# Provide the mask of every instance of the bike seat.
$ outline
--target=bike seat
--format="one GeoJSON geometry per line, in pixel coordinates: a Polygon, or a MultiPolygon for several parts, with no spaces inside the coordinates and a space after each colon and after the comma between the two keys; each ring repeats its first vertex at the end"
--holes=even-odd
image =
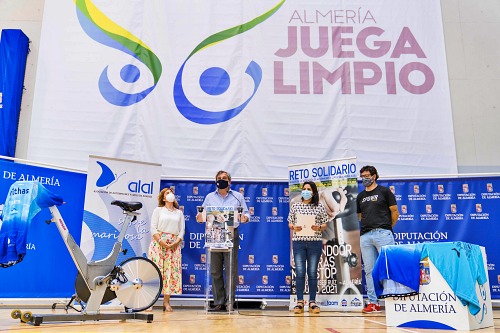
{"type": "Polygon", "coordinates": [[[119,206],[121,208],[125,211],[130,212],[136,211],[142,208],[142,203],[140,202],[127,202],[123,201],[115,200],[110,203],[113,205],[119,206]]]}

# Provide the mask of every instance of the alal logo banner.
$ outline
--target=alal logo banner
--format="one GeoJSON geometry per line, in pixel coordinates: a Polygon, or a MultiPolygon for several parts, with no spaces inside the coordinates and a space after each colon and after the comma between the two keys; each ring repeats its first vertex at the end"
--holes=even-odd
{"type": "Polygon", "coordinates": [[[51,1],[46,3],[42,35],[55,34],[67,43],[55,45],[52,38],[43,38],[40,61],[47,66],[39,66],[28,157],[35,160],[58,160],[57,148],[50,145],[41,129],[57,125],[56,119],[66,119],[69,109],[73,118],[89,128],[102,145],[95,145],[88,132],[61,127],[54,134],[67,143],[78,142],[79,146],[67,154],[64,165],[77,167],[87,146],[95,154],[161,162],[175,156],[176,162],[165,165],[163,173],[174,176],[197,175],[216,163],[241,177],[285,177],[286,166],[294,162],[298,153],[307,161],[356,155],[361,163],[386,164],[385,174],[456,173],[456,160],[440,4],[417,1],[331,1],[269,0],[252,3],[232,1],[181,2],[173,6],[163,0],[140,3],[125,1],[119,6],[112,2],[79,0],[55,6],[51,1]],[[239,147],[237,152],[226,144],[220,145],[213,139],[221,136],[239,147]],[[59,98],[70,86],[73,93],[69,99],[59,98]],[[204,156],[196,167],[192,162],[192,155],[204,156]],[[45,73],[53,65],[62,68],[59,73],[45,73]],[[402,152],[417,163],[403,163],[402,152]],[[68,33],[63,26],[71,26],[75,33],[68,33]],[[390,142],[401,142],[397,151],[390,142]],[[369,139],[362,134],[370,130],[369,139]],[[117,132],[109,135],[110,127],[117,132]]]}
{"type": "Polygon", "coordinates": [[[88,259],[102,259],[101,254],[108,253],[118,236],[124,219],[122,209],[110,203],[115,200],[131,202],[141,202],[144,206],[138,211],[140,215],[133,221],[126,234],[123,248],[133,249],[131,255],[145,256],[151,241],[150,226],[150,218],[154,209],[157,205],[157,195],[159,191],[160,183],[161,165],[156,164],[94,156],[90,156],[85,201],[84,222],[82,226],[82,237],[81,246],[88,259]]]}

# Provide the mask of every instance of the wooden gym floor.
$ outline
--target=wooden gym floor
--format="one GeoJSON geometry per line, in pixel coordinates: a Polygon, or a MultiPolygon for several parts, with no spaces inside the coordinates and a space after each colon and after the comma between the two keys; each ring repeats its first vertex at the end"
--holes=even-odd
{"type": "MultiPolygon", "coordinates": [[[[0,332],[20,332],[24,333],[47,332],[109,332],[146,333],[161,332],[176,333],[180,332],[245,333],[300,333],[304,332],[347,333],[367,332],[371,333],[388,332],[392,333],[431,332],[450,332],[446,331],[387,327],[384,312],[375,314],[365,315],[358,313],[326,312],[316,315],[306,313],[302,315],[295,315],[284,307],[269,308],[265,310],[242,310],[220,314],[206,313],[203,308],[174,308],[172,313],[162,312],[161,308],[156,308],[151,312],[154,316],[152,324],[142,320],[112,321],[103,321],[43,323],[39,326],[30,325],[11,318],[12,308],[0,308],[0,332]]],[[[61,314],[66,313],[63,309],[37,308],[20,308],[21,311],[30,311],[34,314],[61,314]]],[[[494,312],[494,324],[496,328],[486,328],[475,332],[482,333],[500,332],[500,309],[496,308],[494,312]]],[[[101,311],[104,313],[121,311],[115,309],[114,311],[106,310],[101,311]]],[[[77,313],[70,309],[69,313],[77,313]]]]}

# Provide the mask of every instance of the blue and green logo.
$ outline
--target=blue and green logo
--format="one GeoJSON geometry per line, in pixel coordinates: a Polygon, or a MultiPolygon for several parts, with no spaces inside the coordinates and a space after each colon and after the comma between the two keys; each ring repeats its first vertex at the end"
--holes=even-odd
{"type": "MultiPolygon", "coordinates": [[[[114,22],[103,13],[89,0],[75,0],[79,22],[85,32],[93,39],[102,44],[116,49],[130,55],[144,64],[150,71],[154,79],[154,84],[139,93],[128,93],[119,90],[110,82],[107,65],[103,70],[99,79],[99,89],[102,95],[109,103],[120,106],[128,106],[140,102],[156,87],[162,72],[161,62],[151,49],[131,33],[114,22]]],[[[176,76],[173,91],[175,104],[179,111],[186,119],[199,124],[215,124],[227,121],[235,117],[245,108],[255,95],[260,85],[262,78],[262,69],[256,61],[250,61],[244,72],[253,80],[253,90],[250,96],[235,107],[221,111],[205,110],[192,103],[186,95],[183,86],[183,75],[186,64],[192,56],[205,49],[213,46],[223,41],[244,33],[264,22],[280,9],[286,0],[281,0],[278,4],[263,14],[243,24],[221,31],[210,36],[197,45],[184,61],[176,76]]],[[[199,76],[199,84],[204,93],[213,96],[221,95],[229,89],[231,82],[230,76],[225,69],[218,67],[209,67],[199,76]]],[[[132,64],[127,64],[120,70],[120,76],[124,83],[133,83],[138,81],[141,75],[140,69],[132,64]]]]}
{"type": "MultiPolygon", "coordinates": [[[[102,12],[89,0],[75,0],[79,22],[86,34],[97,42],[128,54],[142,63],[149,69],[155,82],[151,86],[142,91],[134,93],[129,93],[118,90],[110,81],[108,73],[108,66],[105,67],[100,76],[99,81],[99,89],[101,94],[109,103],[119,106],[129,106],[143,100],[147,95],[153,91],[157,84],[162,73],[162,66],[160,60],[148,46],[142,41],[131,33],[114,22],[102,12]]],[[[140,69],[135,64],[127,64],[120,70],[120,76],[124,83],[134,83],[138,81],[141,75],[140,69]]]]}
{"type": "MultiPolygon", "coordinates": [[[[258,89],[262,79],[262,70],[258,63],[251,61],[246,68],[245,73],[251,77],[254,85],[252,94],[238,106],[227,110],[217,111],[204,110],[191,103],[185,93],[182,85],[184,68],[187,62],[192,56],[201,51],[216,44],[233,37],[242,34],[263,22],[273,15],[283,4],[286,0],[282,0],[270,10],[246,23],[221,31],[208,37],[198,44],[185,60],[178,72],[175,79],[174,88],[174,101],[181,114],[190,121],[200,124],[213,124],[225,122],[237,116],[248,104],[254,96],[258,89]]],[[[200,86],[204,92],[210,95],[219,95],[227,91],[231,83],[229,74],[223,68],[217,67],[210,67],[203,72],[199,79],[200,86]]]]}

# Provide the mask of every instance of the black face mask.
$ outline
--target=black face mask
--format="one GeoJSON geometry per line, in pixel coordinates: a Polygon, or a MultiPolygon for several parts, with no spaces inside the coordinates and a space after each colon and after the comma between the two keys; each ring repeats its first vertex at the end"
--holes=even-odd
{"type": "Polygon", "coordinates": [[[229,186],[229,182],[227,180],[221,179],[216,181],[217,188],[221,189],[225,189],[229,186]]]}

